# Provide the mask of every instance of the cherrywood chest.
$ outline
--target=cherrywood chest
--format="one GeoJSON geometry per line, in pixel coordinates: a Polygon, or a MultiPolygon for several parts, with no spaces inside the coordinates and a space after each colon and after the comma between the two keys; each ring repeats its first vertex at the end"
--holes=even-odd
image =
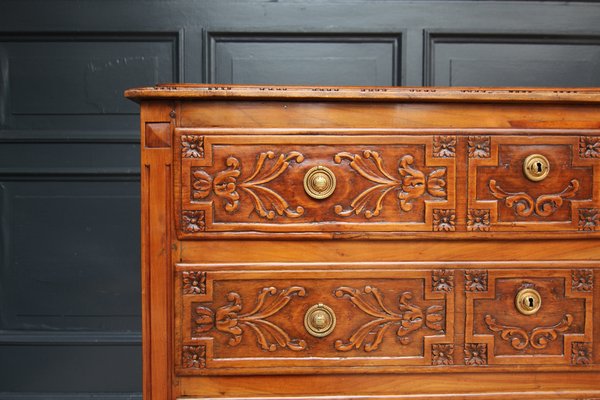
{"type": "Polygon", "coordinates": [[[141,103],[144,391],[145,400],[208,398],[480,398],[485,399],[600,398],[600,314],[600,247],[600,91],[588,89],[542,89],[291,87],[165,85],[126,91],[126,96],[141,103]]]}

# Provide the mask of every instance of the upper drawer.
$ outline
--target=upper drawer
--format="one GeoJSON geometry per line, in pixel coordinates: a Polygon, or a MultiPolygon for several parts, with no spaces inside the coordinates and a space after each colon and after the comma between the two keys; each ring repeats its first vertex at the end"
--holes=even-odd
{"type": "Polygon", "coordinates": [[[257,236],[286,234],[331,237],[398,236],[471,237],[505,235],[509,232],[534,232],[545,235],[573,231],[579,236],[594,233],[599,223],[600,194],[595,174],[600,163],[600,143],[597,137],[581,136],[533,136],[474,135],[396,134],[383,132],[369,135],[357,133],[329,135],[307,134],[290,135],[220,134],[218,130],[176,129],[175,172],[178,233],[180,239],[220,236],[257,236]],[[526,176],[523,165],[530,155],[541,155],[548,173],[542,180],[534,181],[526,176]]]}

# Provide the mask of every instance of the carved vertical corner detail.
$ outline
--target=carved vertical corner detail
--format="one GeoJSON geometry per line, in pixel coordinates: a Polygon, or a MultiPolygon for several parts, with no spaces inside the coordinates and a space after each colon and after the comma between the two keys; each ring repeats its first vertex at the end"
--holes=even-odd
{"type": "Polygon", "coordinates": [[[469,158],[489,158],[491,154],[490,152],[491,146],[491,140],[489,136],[468,136],[468,152],[469,158]]]}
{"type": "Polygon", "coordinates": [[[456,230],[456,217],[455,210],[451,209],[433,209],[433,231],[445,231],[447,232],[456,230]]]}
{"type": "Polygon", "coordinates": [[[581,136],[579,144],[579,154],[581,158],[600,158],[600,137],[590,136],[581,136]]]}
{"type": "Polygon", "coordinates": [[[597,230],[597,229],[600,224],[600,210],[592,208],[580,208],[579,211],[579,216],[578,229],[581,231],[593,231],[597,230]]]}
{"type": "Polygon", "coordinates": [[[182,364],[183,368],[193,368],[197,369],[206,367],[206,347],[203,345],[196,346],[183,346],[182,359],[182,364]]]}
{"type": "Polygon", "coordinates": [[[587,365],[591,364],[592,356],[592,343],[586,342],[573,342],[572,345],[571,363],[574,365],[587,365]]]}
{"type": "Polygon", "coordinates": [[[433,141],[433,157],[440,158],[454,158],[456,150],[456,142],[457,144],[456,136],[434,136],[433,141]]]}
{"type": "Polygon", "coordinates": [[[183,232],[188,233],[195,233],[201,231],[205,231],[206,227],[205,222],[205,211],[201,210],[197,210],[195,211],[183,211],[181,221],[181,228],[183,232]]]}
{"type": "Polygon", "coordinates": [[[432,365],[453,365],[454,345],[450,344],[432,344],[432,365]]]}
{"type": "Polygon", "coordinates": [[[432,273],[432,290],[439,292],[452,292],[454,285],[454,270],[433,270],[432,273]]]}
{"type": "Polygon", "coordinates": [[[490,231],[490,211],[486,209],[469,209],[467,215],[467,231],[490,231]]]}
{"type": "Polygon", "coordinates": [[[206,272],[190,271],[186,271],[182,273],[183,294],[206,294],[206,272]]]}
{"type": "Polygon", "coordinates": [[[465,365],[476,366],[483,365],[487,365],[487,344],[483,343],[466,343],[464,350],[464,361],[465,365]]]}
{"type": "Polygon", "coordinates": [[[465,292],[483,292],[488,290],[488,274],[487,270],[466,270],[465,273],[465,292]]]}
{"type": "Polygon", "coordinates": [[[578,270],[573,270],[571,275],[572,279],[572,291],[585,292],[591,292],[593,289],[593,282],[594,278],[593,274],[593,270],[589,269],[576,269],[578,270]]]}
{"type": "Polygon", "coordinates": [[[183,158],[204,158],[204,137],[199,135],[181,135],[181,149],[183,158]]]}

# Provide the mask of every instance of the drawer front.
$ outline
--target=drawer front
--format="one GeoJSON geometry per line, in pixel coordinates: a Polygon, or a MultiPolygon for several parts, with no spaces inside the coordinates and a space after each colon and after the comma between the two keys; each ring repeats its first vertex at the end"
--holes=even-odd
{"type": "Polygon", "coordinates": [[[311,266],[310,270],[293,265],[280,265],[277,271],[246,269],[236,266],[210,266],[178,265],[176,284],[176,373],[183,376],[198,375],[392,372],[409,371],[435,372],[449,368],[505,368],[506,364],[570,369],[592,364],[593,269],[514,270],[508,269],[470,270],[436,268],[434,264],[428,269],[398,269],[397,265],[374,270],[363,270],[360,266],[336,265],[311,266]],[[521,314],[516,308],[515,297],[526,287],[540,295],[541,307],[532,315],[521,314]]]}

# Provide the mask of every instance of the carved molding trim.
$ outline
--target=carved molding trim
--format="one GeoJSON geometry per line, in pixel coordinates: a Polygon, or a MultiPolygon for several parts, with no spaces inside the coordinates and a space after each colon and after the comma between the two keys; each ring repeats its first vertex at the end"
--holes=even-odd
{"type": "Polygon", "coordinates": [[[197,369],[206,367],[206,346],[202,345],[195,346],[183,346],[182,357],[182,368],[192,368],[197,369]]]}
{"type": "Polygon", "coordinates": [[[522,350],[530,346],[535,349],[542,349],[546,348],[550,341],[554,340],[558,337],[558,333],[566,332],[570,327],[573,321],[573,316],[570,314],[565,314],[562,320],[553,326],[547,327],[540,327],[534,328],[530,333],[522,328],[500,324],[490,315],[486,315],[484,320],[489,329],[494,332],[499,332],[502,339],[509,341],[512,347],[517,350],[522,350]]]}
{"type": "Polygon", "coordinates": [[[383,168],[383,160],[377,151],[365,150],[362,155],[345,152],[337,153],[334,157],[334,161],[339,164],[344,160],[348,160],[351,168],[364,178],[375,184],[358,195],[352,201],[349,208],[345,209],[340,203],[334,207],[335,213],[344,217],[363,214],[367,219],[379,215],[383,207],[384,198],[392,191],[396,191],[401,210],[407,212],[413,208],[411,201],[419,198],[426,193],[434,197],[443,198],[447,197],[446,184],[446,168],[439,168],[427,174],[413,167],[414,159],[413,155],[405,155],[401,157],[398,170],[399,178],[393,176],[383,168]]]}
{"type": "Polygon", "coordinates": [[[578,230],[583,231],[595,231],[600,224],[600,210],[593,208],[579,208],[579,213],[578,230]]]}
{"type": "Polygon", "coordinates": [[[467,215],[467,231],[490,231],[490,210],[484,209],[469,209],[467,215]]]}
{"type": "Polygon", "coordinates": [[[201,168],[197,167],[191,169],[191,193],[192,201],[203,199],[209,196],[212,191],[215,195],[223,200],[224,207],[227,212],[232,213],[239,209],[240,199],[239,188],[248,195],[253,203],[254,209],[259,216],[271,220],[277,215],[292,218],[300,217],[304,212],[304,208],[300,206],[292,209],[286,200],[277,192],[266,185],[284,173],[292,161],[299,164],[304,160],[304,156],[295,150],[287,154],[281,154],[276,158],[274,151],[259,154],[254,170],[251,175],[238,183],[241,172],[240,161],[231,155],[226,161],[227,169],[219,172],[213,178],[201,168]],[[267,160],[276,159],[271,163],[267,163],[267,160]]]}
{"type": "Polygon", "coordinates": [[[348,340],[336,340],[334,346],[337,351],[348,351],[363,348],[367,353],[376,350],[383,341],[385,333],[392,327],[397,327],[396,335],[402,345],[410,344],[410,334],[415,331],[421,329],[424,325],[431,330],[442,331],[444,322],[443,307],[436,305],[424,309],[409,302],[413,297],[412,292],[405,292],[400,295],[398,308],[400,312],[396,313],[384,305],[383,296],[376,287],[365,286],[363,293],[356,289],[349,287],[338,287],[334,293],[337,298],[347,298],[364,313],[375,318],[357,329],[348,340]]]}
{"type": "Polygon", "coordinates": [[[455,210],[451,209],[433,209],[432,214],[433,212],[433,225],[432,227],[433,231],[445,231],[447,232],[456,230],[456,215],[455,210]]]}
{"type": "Polygon", "coordinates": [[[258,346],[264,350],[274,351],[279,347],[297,351],[306,350],[306,341],[292,338],[280,327],[267,319],[276,314],[290,302],[293,296],[304,297],[307,291],[302,287],[294,286],[285,289],[279,290],[274,287],[267,287],[262,289],[259,294],[255,305],[251,311],[246,313],[240,313],[243,307],[241,296],[235,292],[230,292],[227,297],[229,304],[221,307],[214,312],[211,308],[200,306],[194,307],[192,318],[192,336],[208,332],[213,328],[230,336],[228,343],[232,347],[240,344],[246,330],[250,330],[255,334],[258,346]],[[267,301],[268,297],[272,301],[267,301]]]}
{"type": "Polygon", "coordinates": [[[186,271],[182,273],[182,286],[184,295],[191,294],[191,295],[206,294],[206,272],[190,271],[186,271]]]}
{"type": "Polygon", "coordinates": [[[491,140],[490,136],[468,136],[468,152],[469,158],[489,158],[491,154],[490,152],[491,144],[491,140]]]}
{"type": "Polygon", "coordinates": [[[454,345],[450,344],[432,344],[432,365],[453,365],[454,363],[453,359],[454,349],[454,345]]]}
{"type": "Polygon", "coordinates": [[[487,363],[487,344],[483,343],[466,343],[464,349],[464,361],[465,365],[475,366],[486,365],[487,363]]]}
{"type": "Polygon", "coordinates": [[[454,285],[454,270],[432,270],[432,290],[438,292],[452,292],[454,285]]]}
{"type": "Polygon", "coordinates": [[[579,269],[575,270],[572,270],[571,279],[572,287],[572,291],[583,292],[591,292],[593,289],[593,283],[594,279],[593,270],[589,269],[579,269]]]}
{"type": "Polygon", "coordinates": [[[488,274],[487,270],[465,270],[465,292],[484,292],[488,290],[488,274]]]}
{"type": "Polygon", "coordinates": [[[204,137],[199,135],[181,135],[181,143],[182,147],[181,150],[183,158],[204,158],[204,137]]]}
{"type": "Polygon", "coordinates": [[[433,136],[433,157],[440,158],[454,158],[456,153],[456,147],[457,141],[456,136],[433,136]]]}
{"type": "Polygon", "coordinates": [[[548,217],[555,213],[563,204],[563,199],[573,198],[579,189],[579,181],[573,178],[567,187],[561,193],[541,195],[534,200],[531,196],[524,192],[509,193],[496,184],[496,180],[489,180],[489,187],[491,192],[494,197],[500,200],[504,200],[504,204],[509,208],[513,208],[516,215],[524,217],[535,215],[542,217],[548,217]]]}
{"type": "Polygon", "coordinates": [[[181,228],[183,232],[188,233],[194,233],[202,231],[205,231],[206,227],[205,220],[205,211],[201,210],[189,211],[191,210],[183,210],[181,220],[182,223],[181,228]]]}
{"type": "Polygon", "coordinates": [[[579,144],[579,153],[580,157],[585,158],[600,158],[600,137],[592,136],[581,136],[579,144]]]}
{"type": "Polygon", "coordinates": [[[588,365],[592,363],[592,343],[586,342],[573,342],[572,345],[571,364],[576,365],[588,365]]]}

